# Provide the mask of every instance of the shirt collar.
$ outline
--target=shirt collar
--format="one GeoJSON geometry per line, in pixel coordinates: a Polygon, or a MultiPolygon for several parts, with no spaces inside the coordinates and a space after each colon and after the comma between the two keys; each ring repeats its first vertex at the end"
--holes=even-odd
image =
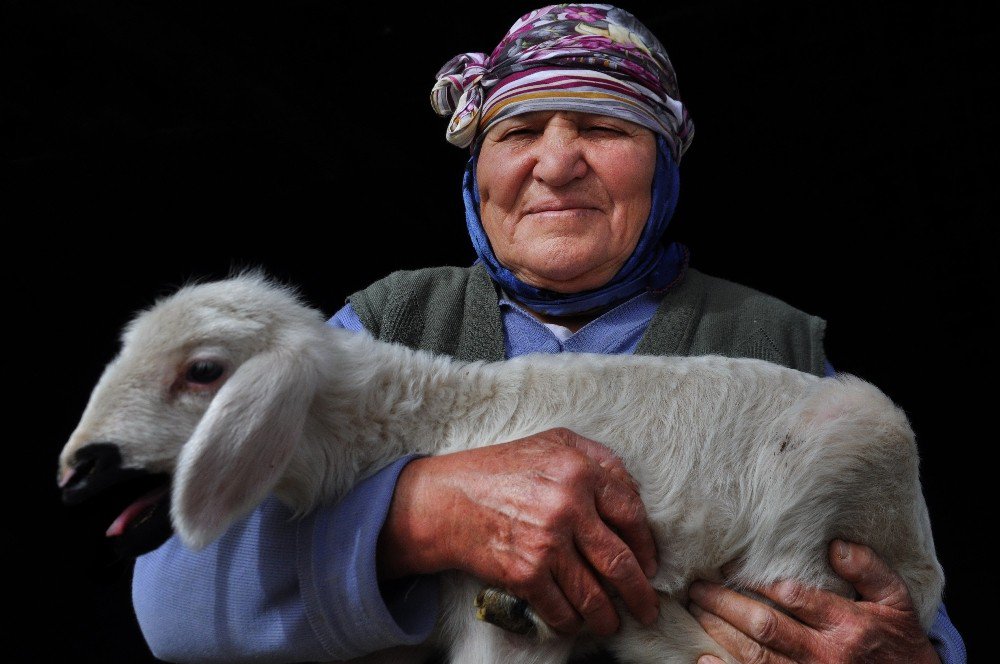
{"type": "Polygon", "coordinates": [[[531,352],[576,352],[627,353],[633,350],[656,310],[663,295],[645,291],[608,310],[573,333],[564,336],[539,320],[501,289],[499,303],[508,343],[508,357],[531,352]]]}

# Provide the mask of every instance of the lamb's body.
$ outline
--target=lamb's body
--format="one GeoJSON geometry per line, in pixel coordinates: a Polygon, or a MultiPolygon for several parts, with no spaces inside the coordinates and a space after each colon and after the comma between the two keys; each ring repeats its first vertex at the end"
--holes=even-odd
{"type": "MultiPolygon", "coordinates": [[[[841,538],[871,545],[906,581],[925,629],[933,619],[943,584],[918,479],[917,451],[905,416],[877,388],[855,378],[822,379],[762,361],[711,357],[531,356],[505,362],[465,364],[329,327],[309,310],[285,316],[272,306],[267,315],[289,329],[273,334],[254,333],[255,343],[280,344],[279,361],[290,364],[283,345],[294,347],[299,360],[289,381],[296,391],[284,403],[307,402],[301,414],[281,414],[293,431],[268,436],[280,439],[302,432],[300,441],[263,452],[265,458],[291,458],[257,497],[238,504],[215,498],[217,486],[261,482],[257,468],[244,480],[228,461],[204,460],[205,439],[223,429],[222,415],[206,414],[189,444],[185,434],[170,451],[162,443],[144,449],[106,423],[137,418],[108,418],[129,369],[130,352],[147,364],[151,353],[142,322],[133,323],[118,363],[109,367],[63,457],[66,464],[77,447],[92,440],[120,440],[126,465],[173,468],[177,457],[173,516],[179,533],[190,542],[203,545],[257,503],[271,487],[294,508],[305,512],[320,501],[340,497],[363,477],[408,452],[438,454],[511,440],[554,427],[567,427],[614,449],[638,482],[660,553],[660,568],[653,585],[664,594],[659,625],[647,630],[628,620],[608,643],[625,661],[694,662],[705,651],[724,656],[684,609],[687,586],[697,578],[721,579],[720,566],[739,560],[733,583],[764,583],[791,577],[847,594],[850,589],[831,572],[825,558],[829,540],[841,538]]],[[[473,620],[471,605],[479,584],[456,574],[446,582],[440,643],[451,642],[453,661],[563,661],[573,644],[561,639],[539,644],[473,620]]],[[[239,368],[214,398],[212,410],[223,396],[239,404],[239,368]]],[[[163,319],[147,324],[159,344],[168,336],[163,319]]],[[[145,316],[173,320],[166,301],[145,316]]],[[[167,327],[173,346],[183,346],[184,333],[167,327]]],[[[240,307],[220,306],[209,297],[217,316],[240,307]]],[[[231,449],[230,462],[245,443],[226,440],[231,449]]],[[[251,347],[243,356],[258,357],[263,351],[251,347]]]]}

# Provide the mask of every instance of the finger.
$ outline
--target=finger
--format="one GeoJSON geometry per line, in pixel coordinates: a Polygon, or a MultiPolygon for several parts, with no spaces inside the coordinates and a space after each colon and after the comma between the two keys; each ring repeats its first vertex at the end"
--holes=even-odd
{"type": "Polygon", "coordinates": [[[621,460],[614,452],[604,445],[580,435],[568,429],[556,429],[552,433],[560,437],[561,442],[579,450],[595,461],[601,466],[607,468],[617,467],[624,471],[625,467],[621,460]]]}
{"type": "Polygon", "coordinates": [[[595,496],[595,507],[602,520],[613,528],[631,551],[646,576],[650,578],[655,575],[658,566],[656,545],[648,522],[646,510],[634,480],[623,470],[607,469],[597,477],[597,484],[595,496]]]}
{"type": "MultiPolygon", "coordinates": [[[[696,604],[692,604],[689,610],[709,636],[740,662],[753,662],[757,664],[793,664],[793,660],[776,651],[772,650],[752,639],[718,616],[702,609],[696,604]]],[[[698,659],[698,664],[709,662],[713,664],[721,661],[709,654],[698,659]]]]}
{"type": "Polygon", "coordinates": [[[787,580],[754,589],[754,591],[771,600],[800,621],[819,631],[830,629],[842,623],[844,614],[855,610],[854,602],[832,592],[808,586],[793,580],[787,580]]]}
{"type": "MultiPolygon", "coordinates": [[[[803,659],[809,654],[812,637],[807,628],[772,607],[720,585],[699,580],[689,588],[689,597],[693,603],[690,608],[694,616],[699,608],[725,623],[725,629],[709,619],[712,625],[730,644],[724,643],[711,634],[724,648],[742,660],[750,653],[753,657],[770,656],[771,650],[796,660],[803,659]],[[767,647],[768,653],[763,653],[748,642],[767,647]],[[730,649],[730,645],[740,648],[738,653],[730,649]]],[[[759,659],[764,662],[781,660],[759,659]]],[[[749,661],[759,661],[750,657],[749,661]]]]}
{"type": "Polygon", "coordinates": [[[568,429],[557,429],[550,432],[559,437],[562,442],[582,452],[598,464],[601,470],[596,479],[596,504],[598,513],[605,522],[616,530],[621,538],[632,551],[647,577],[654,576],[658,566],[656,545],[648,524],[647,515],[639,493],[638,485],[628,472],[622,460],[604,445],[579,435],[568,429]]]}
{"type": "Polygon", "coordinates": [[[575,611],[583,620],[589,630],[599,636],[609,636],[617,631],[620,621],[611,599],[607,592],[598,581],[585,563],[583,559],[576,555],[565,555],[560,561],[559,567],[555,572],[555,579],[561,591],[575,611]]]}
{"type": "Polygon", "coordinates": [[[559,429],[552,432],[565,444],[570,446],[583,453],[607,473],[611,475],[629,492],[638,496],[638,484],[630,475],[623,461],[609,448],[597,442],[579,435],[569,429],[559,429]]]}
{"type": "Polygon", "coordinates": [[[888,606],[904,611],[912,610],[912,602],[907,588],[901,577],[892,570],[867,546],[836,540],[830,545],[830,562],[835,572],[854,586],[863,600],[888,606]]]}
{"type": "Polygon", "coordinates": [[[520,594],[516,592],[512,593],[525,600],[542,620],[554,630],[564,635],[574,635],[579,632],[584,622],[561,590],[555,579],[550,577],[547,582],[540,587],[533,586],[532,590],[524,591],[520,594]]]}
{"type": "Polygon", "coordinates": [[[659,611],[659,598],[631,549],[599,520],[595,518],[593,527],[581,529],[577,534],[576,541],[577,548],[599,576],[613,587],[624,601],[629,611],[644,625],[651,625],[657,618],[659,611]]]}

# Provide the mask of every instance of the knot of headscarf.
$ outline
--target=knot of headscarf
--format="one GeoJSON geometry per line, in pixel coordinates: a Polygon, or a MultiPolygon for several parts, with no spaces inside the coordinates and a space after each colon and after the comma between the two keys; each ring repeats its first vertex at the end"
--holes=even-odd
{"type": "Polygon", "coordinates": [[[431,92],[431,105],[439,115],[452,115],[447,132],[450,142],[459,142],[463,148],[472,142],[479,124],[479,114],[483,99],[483,86],[480,82],[487,71],[485,53],[465,53],[454,57],[439,70],[436,83],[431,92]]]}
{"type": "Polygon", "coordinates": [[[607,4],[569,4],[548,6],[526,14],[516,21],[489,57],[482,53],[465,53],[453,58],[439,70],[430,101],[437,114],[451,117],[446,134],[447,141],[464,148],[477,143],[493,124],[513,115],[538,110],[565,110],[612,115],[637,123],[665,137],[675,162],[679,162],[693,136],[694,126],[680,99],[675,72],[660,41],[630,13],[607,4]]]}

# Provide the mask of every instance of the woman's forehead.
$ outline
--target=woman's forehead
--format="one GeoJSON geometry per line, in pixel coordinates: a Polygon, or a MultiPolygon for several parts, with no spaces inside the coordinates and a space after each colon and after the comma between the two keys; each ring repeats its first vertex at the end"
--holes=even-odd
{"type": "Polygon", "coordinates": [[[538,110],[536,111],[529,111],[505,118],[493,125],[486,134],[490,134],[509,126],[522,124],[539,125],[547,124],[550,120],[557,116],[561,119],[574,124],[583,125],[598,122],[607,122],[640,132],[652,133],[649,129],[628,120],[612,115],[570,110],[538,110]]]}

